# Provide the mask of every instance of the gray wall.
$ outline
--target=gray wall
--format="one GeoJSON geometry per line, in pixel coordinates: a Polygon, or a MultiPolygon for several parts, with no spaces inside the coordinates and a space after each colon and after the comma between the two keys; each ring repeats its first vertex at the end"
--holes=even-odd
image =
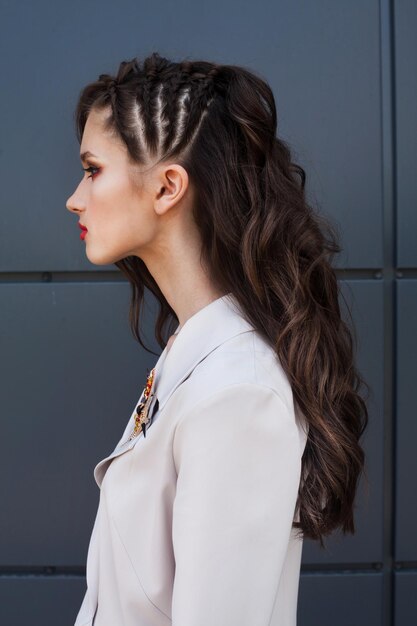
{"type": "Polygon", "coordinates": [[[86,554],[99,496],[92,472],[96,463],[113,449],[141,391],[146,370],[152,366],[160,352],[153,337],[154,303],[148,298],[147,338],[156,355],[148,354],[135,343],[128,327],[129,286],[112,266],[93,266],[86,258],[74,215],[69,214],[64,204],[82,175],[72,118],[77,96],[84,84],[106,71],[115,72],[119,61],[155,51],[174,57],[190,56],[246,65],[263,74],[275,91],[280,135],[292,145],[294,157],[306,170],[309,199],[340,227],[343,249],[336,267],[344,294],[352,309],[358,335],[358,366],[371,387],[370,423],[365,440],[369,485],[361,482],[356,509],[357,532],[353,537],[336,534],[327,540],[325,551],[307,539],[304,545],[298,619],[299,626],[406,626],[417,623],[417,512],[415,481],[417,474],[417,404],[414,387],[417,383],[417,211],[415,110],[417,99],[417,3],[410,0],[330,1],[266,0],[260,4],[234,1],[201,3],[76,0],[65,3],[0,0],[1,89],[0,202],[0,389],[2,413],[0,447],[0,626],[72,626],[84,592],[86,554]]]}

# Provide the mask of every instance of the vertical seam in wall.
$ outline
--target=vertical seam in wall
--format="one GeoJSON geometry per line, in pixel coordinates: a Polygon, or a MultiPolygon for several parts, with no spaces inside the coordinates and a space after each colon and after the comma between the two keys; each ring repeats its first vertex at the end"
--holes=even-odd
{"type": "Polygon", "coordinates": [[[380,0],[380,44],[381,66],[381,115],[383,204],[382,208],[383,224],[383,334],[384,338],[383,401],[384,412],[383,427],[383,492],[384,496],[383,509],[384,513],[383,526],[383,597],[382,602],[383,626],[394,626],[395,621],[394,588],[395,509],[395,372],[397,364],[394,358],[396,354],[395,334],[396,240],[396,216],[395,193],[396,174],[395,169],[395,49],[394,26],[394,0],[380,0]]]}

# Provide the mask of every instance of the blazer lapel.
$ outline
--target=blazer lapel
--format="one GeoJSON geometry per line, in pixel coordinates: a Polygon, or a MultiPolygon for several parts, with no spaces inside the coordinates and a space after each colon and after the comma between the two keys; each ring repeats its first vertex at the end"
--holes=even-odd
{"type": "MultiPolygon", "coordinates": [[[[168,400],[180,384],[187,379],[195,367],[223,342],[239,334],[247,332],[253,332],[254,328],[245,318],[242,311],[233,294],[229,293],[211,302],[189,318],[183,325],[179,325],[175,332],[177,336],[170,349],[164,349],[155,365],[154,397],[150,405],[150,415],[162,412],[168,400]]],[[[94,478],[100,488],[108,466],[111,460],[133,448],[143,437],[142,432],[129,441],[130,434],[133,430],[136,407],[143,398],[143,392],[137,402],[122,436],[112,453],[97,464],[94,469],[94,478]]],[[[146,431],[146,437],[151,427],[152,421],[146,431]]]]}
{"type": "MultiPolygon", "coordinates": [[[[139,438],[143,437],[142,433],[139,434],[131,440],[128,440],[134,428],[135,422],[136,408],[140,402],[144,399],[144,389],[136,402],[134,408],[121,438],[114,449],[112,453],[97,463],[94,469],[94,477],[98,486],[101,488],[101,484],[108,466],[112,459],[124,453],[133,448],[139,438]]],[[[156,374],[155,381],[155,394],[151,403],[149,411],[151,415],[154,413],[155,406],[157,397],[156,398],[157,381],[164,362],[167,355],[167,348],[165,348],[154,366],[156,374]]],[[[174,332],[178,332],[178,329],[174,332]]]]}

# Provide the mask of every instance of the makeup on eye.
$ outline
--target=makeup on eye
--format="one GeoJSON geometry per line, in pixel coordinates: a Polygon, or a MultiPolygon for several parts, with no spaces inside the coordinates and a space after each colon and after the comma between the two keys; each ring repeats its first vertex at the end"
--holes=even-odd
{"type": "Polygon", "coordinates": [[[90,176],[88,176],[88,178],[92,178],[99,170],[100,168],[91,165],[87,168],[83,168],[83,170],[87,172],[91,172],[90,176]],[[93,171],[94,170],[96,171],[93,171]]]}

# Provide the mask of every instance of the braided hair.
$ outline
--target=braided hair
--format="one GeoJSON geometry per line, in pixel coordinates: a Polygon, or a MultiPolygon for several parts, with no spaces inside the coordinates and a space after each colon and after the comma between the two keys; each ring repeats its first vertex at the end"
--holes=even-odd
{"type": "MultiPolygon", "coordinates": [[[[177,63],[171,62],[154,52],[140,64],[137,58],[121,63],[116,76],[100,74],[98,81],[84,90],[81,101],[85,102],[89,97],[92,90],[102,89],[101,97],[94,99],[94,106],[109,104],[111,108],[111,115],[107,129],[114,127],[127,145],[132,160],[146,164],[154,164],[191,149],[208,108],[216,96],[216,77],[219,72],[218,65],[207,62],[193,62],[188,60],[177,63]]],[[[81,107],[76,114],[79,124],[83,128],[90,108],[81,107]]]]}

